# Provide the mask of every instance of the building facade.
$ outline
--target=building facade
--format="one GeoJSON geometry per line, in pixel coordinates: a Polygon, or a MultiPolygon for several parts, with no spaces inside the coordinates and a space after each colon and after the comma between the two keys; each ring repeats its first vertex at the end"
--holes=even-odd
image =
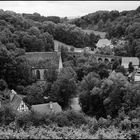
{"type": "Polygon", "coordinates": [[[61,52],[29,52],[25,54],[26,59],[27,57],[27,62],[32,68],[32,75],[37,78],[37,80],[43,81],[46,80],[46,75],[47,77],[48,71],[49,69],[53,69],[57,71],[57,72],[61,72],[60,71],[63,67],[61,55],[61,52]]]}

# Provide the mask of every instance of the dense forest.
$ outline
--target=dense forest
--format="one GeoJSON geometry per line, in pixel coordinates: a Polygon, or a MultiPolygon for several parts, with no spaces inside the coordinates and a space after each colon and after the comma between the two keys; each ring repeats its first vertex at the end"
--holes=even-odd
{"type": "MultiPolygon", "coordinates": [[[[120,12],[116,10],[110,11],[98,11],[94,13],[89,14],[76,19],[70,20],[68,22],[84,29],[91,29],[99,31],[103,31],[107,32],[107,33],[106,37],[113,40],[122,39],[122,38],[126,40],[127,40],[126,44],[122,46],[116,46],[119,48],[116,48],[116,55],[127,56],[135,56],[140,57],[140,34],[140,8],[139,6],[136,10],[124,11],[120,12]]],[[[112,42],[115,43],[115,41],[112,42]]]]}
{"type": "Polygon", "coordinates": [[[0,10],[0,42],[7,47],[10,43],[10,47],[15,47],[24,49],[26,52],[35,51],[53,51],[54,47],[54,43],[53,40],[55,39],[64,43],[75,46],[76,47],[82,48],[88,46],[95,48],[95,43],[98,41],[99,37],[92,34],[89,35],[83,32],[81,29],[74,25],[69,24],[65,24],[63,23],[64,19],[60,19],[59,17],[54,16],[44,17],[37,13],[31,14],[18,14],[14,12],[10,11],[6,11],[0,10]]]}

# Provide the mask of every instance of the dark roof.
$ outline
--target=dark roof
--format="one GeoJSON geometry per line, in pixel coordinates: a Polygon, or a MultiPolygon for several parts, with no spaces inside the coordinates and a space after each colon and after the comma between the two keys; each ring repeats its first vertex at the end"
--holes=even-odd
{"type": "Polygon", "coordinates": [[[22,100],[22,99],[19,95],[15,94],[11,102],[11,105],[13,109],[17,110],[17,109],[19,106],[22,100]]]}
{"type": "Polygon", "coordinates": [[[56,68],[60,67],[59,66],[59,59],[61,55],[60,52],[27,52],[25,55],[26,58],[28,63],[29,63],[31,67],[38,68],[50,68],[48,67],[52,66],[56,68]]]}

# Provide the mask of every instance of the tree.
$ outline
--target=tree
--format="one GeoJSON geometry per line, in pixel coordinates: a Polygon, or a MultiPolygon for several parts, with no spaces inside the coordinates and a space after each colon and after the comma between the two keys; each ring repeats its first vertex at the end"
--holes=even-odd
{"type": "Polygon", "coordinates": [[[36,35],[34,36],[39,37],[40,33],[40,31],[37,27],[33,27],[33,26],[28,30],[28,34],[31,35],[36,35]]]}
{"type": "Polygon", "coordinates": [[[44,94],[46,85],[45,85],[41,83],[35,83],[29,86],[25,87],[24,91],[26,96],[23,100],[29,105],[32,106],[30,105],[40,104],[44,103],[44,94]]]}
{"type": "Polygon", "coordinates": [[[8,43],[12,43],[13,41],[13,37],[11,31],[7,28],[3,28],[5,29],[1,32],[0,33],[0,41],[4,44],[8,43]]]}
{"type": "Polygon", "coordinates": [[[110,12],[110,16],[111,20],[113,20],[117,18],[118,16],[119,18],[120,13],[119,15],[119,11],[115,10],[114,10],[110,12]]]}
{"type": "Polygon", "coordinates": [[[53,37],[47,32],[46,32],[42,34],[38,37],[42,40],[43,44],[42,42],[43,46],[43,47],[45,51],[53,51],[54,49],[54,44],[53,37]]]}
{"type": "Polygon", "coordinates": [[[33,82],[34,81],[31,75],[31,70],[30,66],[26,63],[26,58],[22,56],[18,55],[18,51],[17,53],[8,51],[5,46],[5,48],[1,48],[0,51],[0,62],[1,60],[0,67],[0,77],[6,81],[10,89],[11,88],[16,89],[16,86],[21,85],[23,85],[24,86],[29,84],[33,82]]]}
{"type": "Polygon", "coordinates": [[[74,71],[72,67],[65,67],[67,68],[63,68],[58,75],[58,78],[73,79],[77,80],[77,76],[75,71],[74,71]]]}
{"type": "Polygon", "coordinates": [[[76,90],[76,83],[74,79],[58,78],[54,83],[52,86],[52,89],[50,95],[51,100],[54,101],[58,102],[64,110],[68,108],[69,108],[70,103],[70,99],[75,95],[76,95],[77,91],[76,90]]]}
{"type": "Polygon", "coordinates": [[[54,37],[55,36],[56,24],[50,21],[44,21],[42,26],[43,32],[47,32],[54,37]]]}
{"type": "Polygon", "coordinates": [[[98,24],[98,29],[101,30],[103,29],[103,24],[104,24],[102,19],[101,19],[98,24]]]}
{"type": "Polygon", "coordinates": [[[77,79],[75,71],[70,67],[65,67],[67,68],[63,68],[60,72],[57,77],[56,81],[54,81],[52,86],[51,87],[51,93],[50,91],[49,95],[51,99],[52,100],[58,102],[62,107],[64,109],[68,108],[70,104],[70,99],[74,96],[76,95],[77,91],[76,79],[77,79]]]}
{"type": "Polygon", "coordinates": [[[43,41],[39,38],[33,35],[31,35],[25,34],[23,37],[22,41],[23,47],[26,51],[27,52],[44,51],[44,48],[43,41]]]}
{"type": "Polygon", "coordinates": [[[79,98],[80,104],[82,108],[83,112],[84,112],[89,115],[94,116],[96,116],[98,118],[102,116],[104,116],[105,118],[106,113],[105,115],[105,110],[103,104],[101,96],[100,98],[101,89],[99,88],[100,82],[100,76],[94,72],[89,73],[87,76],[85,76],[81,82],[80,87],[80,94],[79,98]]]}
{"type": "Polygon", "coordinates": [[[60,23],[60,17],[56,16],[48,16],[47,18],[46,16],[46,21],[51,21],[57,24],[60,23]]]}
{"type": "Polygon", "coordinates": [[[8,86],[6,82],[2,79],[0,79],[0,89],[1,91],[5,90],[8,86]]]}

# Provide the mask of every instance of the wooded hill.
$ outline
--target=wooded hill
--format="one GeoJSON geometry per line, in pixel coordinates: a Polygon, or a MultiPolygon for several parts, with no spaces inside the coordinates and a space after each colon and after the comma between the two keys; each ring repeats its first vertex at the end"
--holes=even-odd
{"type": "Polygon", "coordinates": [[[9,49],[9,48],[13,48],[18,47],[16,48],[21,48],[28,52],[41,51],[53,51],[54,47],[54,39],[60,41],[69,45],[72,45],[76,47],[82,48],[88,46],[95,48],[95,43],[97,42],[99,37],[95,36],[93,33],[89,34],[87,34],[75,25],[67,24],[62,23],[65,21],[65,20],[55,16],[44,17],[37,13],[31,14],[19,14],[12,11],[8,11],[0,10],[0,43],[9,49]]]}
{"type": "Polygon", "coordinates": [[[109,32],[109,37],[119,37],[126,36],[130,33],[134,33],[137,27],[137,30],[135,36],[137,38],[139,38],[140,36],[140,34],[138,33],[140,21],[140,8],[139,6],[136,10],[124,11],[120,12],[116,10],[108,11],[98,11],[94,13],[91,13],[87,15],[75,19],[69,20],[69,23],[72,23],[84,29],[91,29],[101,31],[109,32]]]}
{"type": "Polygon", "coordinates": [[[140,15],[140,5],[136,10],[124,11],[120,12],[115,10],[113,11],[98,11],[94,13],[89,14],[76,19],[70,20],[68,22],[84,29],[92,29],[94,30],[107,32],[107,33],[106,37],[113,40],[111,41],[115,44],[117,41],[117,39],[122,39],[127,40],[126,44],[122,46],[122,45],[117,46],[117,48],[115,52],[116,55],[127,56],[135,56],[140,57],[140,15]]]}

